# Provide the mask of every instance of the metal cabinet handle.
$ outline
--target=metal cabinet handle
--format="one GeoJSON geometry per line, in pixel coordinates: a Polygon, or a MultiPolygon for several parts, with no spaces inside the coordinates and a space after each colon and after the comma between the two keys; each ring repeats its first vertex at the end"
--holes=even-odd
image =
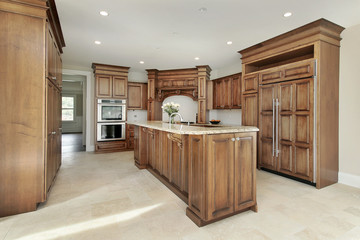
{"type": "Polygon", "coordinates": [[[279,155],[279,101],[280,100],[276,99],[276,157],[280,156],[279,155]]]}
{"type": "Polygon", "coordinates": [[[56,133],[56,131],[54,131],[50,134],[55,135],[56,133]]]}
{"type": "Polygon", "coordinates": [[[234,142],[235,140],[235,138],[230,138],[232,139],[230,140],[234,142]]]}
{"type": "Polygon", "coordinates": [[[272,109],[273,113],[272,120],[272,156],[276,155],[275,154],[275,99],[272,99],[272,109]]]}
{"type": "Polygon", "coordinates": [[[58,79],[56,77],[52,77],[53,81],[54,80],[58,79]]]}
{"type": "Polygon", "coordinates": [[[236,140],[239,141],[240,139],[240,137],[236,137],[236,140]]]}

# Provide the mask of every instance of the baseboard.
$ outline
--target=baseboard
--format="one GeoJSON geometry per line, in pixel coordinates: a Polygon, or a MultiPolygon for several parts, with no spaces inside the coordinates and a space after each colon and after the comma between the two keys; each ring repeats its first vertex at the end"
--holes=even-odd
{"type": "Polygon", "coordinates": [[[89,145],[91,146],[86,146],[86,152],[94,152],[95,150],[95,145],[89,145]]]}
{"type": "Polygon", "coordinates": [[[347,185],[352,186],[358,188],[360,188],[360,176],[358,175],[348,174],[350,173],[339,172],[339,181],[337,182],[347,185]]]}

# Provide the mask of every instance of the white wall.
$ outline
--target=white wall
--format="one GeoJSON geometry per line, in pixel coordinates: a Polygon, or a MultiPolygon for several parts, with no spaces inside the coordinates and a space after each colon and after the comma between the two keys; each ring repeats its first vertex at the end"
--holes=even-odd
{"type": "MultiPolygon", "coordinates": [[[[166,98],[163,102],[163,104],[170,102],[174,102],[175,103],[180,104],[179,112],[182,116],[185,121],[190,121],[195,122],[196,120],[196,114],[198,111],[198,103],[197,101],[193,101],[190,97],[182,96],[173,96],[166,98]]],[[[164,121],[169,121],[169,117],[167,113],[163,112],[162,119],[164,121]]],[[[179,117],[175,117],[175,121],[179,121],[179,117]]]]}
{"type": "Polygon", "coordinates": [[[241,109],[233,109],[231,110],[210,110],[209,115],[209,120],[221,120],[221,124],[226,125],[241,125],[241,109]]]}
{"type": "Polygon", "coordinates": [[[360,54],[360,24],[345,29],[341,35],[342,37],[340,55],[340,65],[339,114],[339,160],[340,158],[339,169],[340,173],[339,178],[339,182],[360,187],[360,156],[358,150],[359,146],[360,126],[359,122],[360,116],[360,96],[359,92],[360,86],[360,62],[359,58],[360,54]]]}

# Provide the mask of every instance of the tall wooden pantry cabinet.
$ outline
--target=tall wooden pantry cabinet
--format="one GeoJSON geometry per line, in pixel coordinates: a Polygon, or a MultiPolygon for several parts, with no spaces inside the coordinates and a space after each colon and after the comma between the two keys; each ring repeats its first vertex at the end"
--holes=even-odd
{"type": "Polygon", "coordinates": [[[319,188],[338,182],[338,135],[339,113],[339,72],[340,34],[344,28],[324,19],[320,19],[311,23],[238,52],[242,54],[242,81],[243,125],[254,125],[259,127],[258,160],[258,167],[314,184],[319,188]]]}
{"type": "Polygon", "coordinates": [[[56,173],[61,165],[61,71],[62,66],[61,57],[62,49],[65,45],[60,26],[54,0],[45,1],[39,0],[0,0],[0,100],[0,217],[36,210],[38,203],[46,201],[48,197],[48,192],[55,178],[56,173]]]}

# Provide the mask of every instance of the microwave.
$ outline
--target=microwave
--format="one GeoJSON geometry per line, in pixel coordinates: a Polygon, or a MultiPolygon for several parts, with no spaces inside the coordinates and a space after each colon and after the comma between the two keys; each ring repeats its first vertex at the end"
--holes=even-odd
{"type": "Polygon", "coordinates": [[[121,140],[125,140],[126,138],[126,129],[125,122],[115,122],[111,123],[98,123],[97,126],[97,141],[108,141],[121,140]]]}
{"type": "Polygon", "coordinates": [[[97,122],[111,122],[122,121],[126,121],[126,100],[105,99],[98,99],[98,106],[97,110],[98,116],[97,122]]]}

